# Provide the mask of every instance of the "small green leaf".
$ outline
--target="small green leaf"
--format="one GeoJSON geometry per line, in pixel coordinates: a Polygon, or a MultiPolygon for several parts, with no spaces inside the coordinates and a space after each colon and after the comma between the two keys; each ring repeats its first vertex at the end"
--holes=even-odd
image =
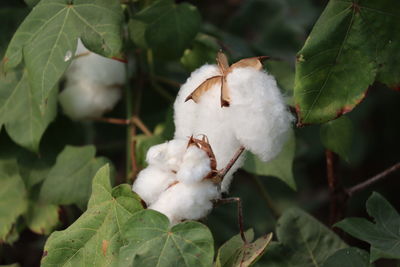
{"type": "Polygon", "coordinates": [[[374,265],[369,263],[369,255],[366,251],[353,247],[349,247],[351,248],[346,248],[339,250],[334,254],[327,259],[322,266],[323,267],[339,267],[337,266],[344,267],[373,267],[374,265]]]}
{"type": "Polygon", "coordinates": [[[400,215],[389,202],[378,193],[374,192],[368,200],[366,204],[368,214],[374,218],[376,223],[375,224],[363,218],[348,218],[336,224],[335,226],[340,228],[357,238],[371,244],[370,259],[371,262],[381,258],[387,258],[400,259],[400,215]]]}
{"type": "Polygon", "coordinates": [[[305,212],[298,209],[290,209],[283,214],[278,220],[276,232],[279,242],[274,242],[270,245],[265,254],[263,263],[268,267],[274,266],[279,267],[293,266],[300,267],[321,266],[324,261],[338,250],[347,246],[338,236],[325,226],[305,212]]]}
{"type": "Polygon", "coordinates": [[[295,151],[295,138],[294,133],[295,132],[291,131],[288,140],[277,157],[272,160],[268,162],[263,162],[254,155],[250,153],[247,154],[247,157],[243,168],[247,171],[254,174],[258,175],[269,176],[273,176],[279,178],[295,191],[296,189],[296,185],[293,176],[293,172],[292,168],[295,151]]]}
{"type": "Polygon", "coordinates": [[[55,118],[57,110],[57,94],[58,90],[55,87],[50,93],[46,106],[40,109],[41,97],[37,92],[33,91],[28,82],[26,71],[14,71],[6,74],[7,75],[0,74],[0,126],[5,123],[5,128],[12,139],[18,144],[34,152],[38,152],[40,140],[44,132],[50,123],[55,118]]]}
{"type": "Polygon", "coordinates": [[[133,41],[139,46],[146,48],[151,48],[158,55],[168,59],[180,57],[185,49],[195,37],[200,28],[201,18],[197,8],[188,3],[175,4],[172,0],[159,0],[156,1],[133,16],[129,23],[130,34],[133,41]]]}
{"type": "Polygon", "coordinates": [[[75,53],[78,37],[81,37],[85,45],[91,50],[106,56],[113,56],[119,53],[122,44],[121,31],[122,11],[118,1],[100,0],[42,0],[35,7],[19,27],[11,41],[5,55],[4,64],[6,70],[16,67],[23,59],[26,66],[30,83],[34,92],[39,93],[42,106],[44,106],[50,92],[71,62],[70,57],[75,53]]]}
{"type": "Polygon", "coordinates": [[[389,87],[398,87],[400,83],[400,74],[399,59],[397,51],[400,47],[400,26],[398,22],[398,15],[400,11],[400,2],[395,0],[367,0],[363,1],[343,0],[331,0],[314,27],[303,48],[299,51],[296,67],[295,88],[294,95],[300,123],[319,123],[331,120],[352,110],[364,97],[369,86],[376,80],[386,83],[389,87]]]}
{"type": "Polygon", "coordinates": [[[233,237],[225,243],[219,248],[217,257],[215,267],[243,267],[250,266],[256,262],[265,252],[266,248],[270,242],[272,238],[272,233],[264,236],[251,243],[253,239],[254,233],[252,229],[245,232],[246,239],[249,243],[245,244],[241,238],[240,234],[233,237]]]}
{"type": "Polygon", "coordinates": [[[217,42],[217,39],[211,36],[205,34],[199,33],[193,42],[192,47],[185,50],[183,55],[180,60],[180,61],[187,70],[192,71],[207,63],[212,65],[216,59],[216,55],[220,47],[217,42]]]}
{"type": "Polygon", "coordinates": [[[26,224],[30,230],[38,234],[46,234],[44,235],[50,234],[59,221],[58,217],[58,212],[59,208],[55,205],[33,201],[29,203],[29,207],[26,214],[24,216],[26,224]]]}
{"type": "Polygon", "coordinates": [[[117,262],[120,247],[125,244],[121,236],[121,226],[136,212],[142,209],[139,197],[131,191],[130,186],[123,184],[112,189],[110,182],[110,169],[108,164],[99,170],[93,180],[92,194],[89,202],[87,211],[76,221],[70,226],[66,230],[54,232],[47,241],[44,250],[44,255],[42,259],[41,266],[88,266],[115,266],[117,262]]]}
{"type": "Polygon", "coordinates": [[[200,223],[189,221],[181,223],[171,227],[168,219],[165,215],[152,210],[144,210],[134,214],[123,227],[123,236],[129,243],[125,246],[121,248],[119,265],[122,266],[183,266],[190,267],[201,266],[208,267],[212,265],[214,251],[212,234],[207,227],[200,223]]]}
{"type": "Polygon", "coordinates": [[[320,137],[323,144],[326,148],[336,153],[345,160],[348,161],[351,150],[351,148],[353,137],[353,126],[351,120],[345,116],[340,118],[326,123],[321,125],[320,132],[320,137]]]}
{"type": "Polygon", "coordinates": [[[66,205],[71,204],[77,204],[80,208],[84,209],[90,196],[92,179],[101,166],[108,162],[105,158],[95,158],[95,147],[93,146],[76,147],[70,146],[66,146],[64,150],[58,155],[56,162],[48,174],[42,186],[40,194],[40,200],[47,203],[66,205]]]}
{"type": "Polygon", "coordinates": [[[6,241],[7,237],[11,231],[12,227],[16,222],[17,218],[25,212],[27,208],[27,194],[24,183],[22,179],[19,174],[18,167],[16,160],[2,159],[0,162],[0,241],[6,241]]]}

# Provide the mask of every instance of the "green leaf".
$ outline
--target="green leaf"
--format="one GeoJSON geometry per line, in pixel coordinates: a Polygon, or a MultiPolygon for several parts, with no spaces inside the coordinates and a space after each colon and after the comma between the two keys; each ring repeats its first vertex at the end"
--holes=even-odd
{"type": "Polygon", "coordinates": [[[287,266],[306,267],[314,266],[316,267],[321,266],[324,261],[338,250],[347,246],[338,236],[325,226],[305,212],[298,209],[290,209],[283,214],[278,220],[276,232],[279,242],[274,242],[270,245],[265,254],[263,263],[268,267],[272,266],[283,267],[287,266]]]}
{"type": "Polygon", "coordinates": [[[200,28],[201,18],[197,8],[188,3],[175,4],[172,0],[160,0],[156,1],[133,16],[129,23],[130,34],[133,41],[140,47],[153,49],[156,55],[161,56],[168,59],[180,57],[185,49],[195,37],[200,28]]]}
{"type": "Polygon", "coordinates": [[[298,53],[298,58],[296,66],[295,89],[294,95],[299,117],[301,124],[308,123],[321,123],[335,118],[352,110],[365,96],[367,88],[373,83],[378,72],[377,79],[392,87],[398,86],[400,82],[400,66],[396,63],[399,59],[397,51],[400,47],[400,26],[398,22],[398,15],[400,11],[400,2],[395,0],[367,0],[363,1],[341,0],[331,0],[314,27],[303,48],[298,53]]]}
{"type": "Polygon", "coordinates": [[[295,191],[296,189],[296,185],[293,176],[293,172],[292,168],[295,151],[295,138],[294,133],[295,132],[291,131],[288,140],[277,157],[272,160],[268,162],[263,162],[257,158],[254,154],[248,153],[243,168],[247,171],[251,173],[258,175],[269,176],[273,176],[279,178],[295,191]]]}
{"type": "Polygon", "coordinates": [[[272,233],[267,235],[263,236],[252,243],[250,242],[253,240],[254,234],[253,230],[251,229],[245,232],[246,240],[251,243],[245,244],[241,238],[240,234],[233,237],[225,243],[219,248],[217,257],[215,267],[243,267],[250,266],[256,262],[265,252],[265,250],[272,238],[272,233]]]}
{"type": "Polygon", "coordinates": [[[50,92],[71,62],[72,55],[76,52],[77,37],[81,37],[85,45],[92,51],[108,56],[117,55],[121,47],[120,25],[122,20],[122,12],[118,1],[100,0],[42,0],[35,7],[20,26],[11,41],[5,55],[4,65],[7,70],[18,65],[23,59],[27,68],[29,80],[33,90],[40,93],[41,104],[44,104],[50,92]]]}
{"type": "Polygon", "coordinates": [[[348,218],[336,224],[335,226],[340,228],[355,237],[371,244],[370,261],[372,262],[380,258],[387,258],[400,259],[400,215],[389,202],[378,193],[374,192],[368,200],[366,204],[368,214],[374,218],[376,223],[375,224],[363,218],[348,218]]]}
{"type": "Polygon", "coordinates": [[[30,230],[38,234],[46,234],[46,235],[50,234],[59,221],[58,217],[58,213],[59,207],[55,205],[39,202],[33,201],[29,203],[29,207],[26,214],[24,216],[26,224],[30,230]]]}
{"type": "Polygon", "coordinates": [[[56,88],[51,91],[47,101],[47,105],[41,109],[40,107],[41,99],[41,95],[34,91],[29,84],[26,71],[21,72],[14,71],[0,76],[0,127],[3,123],[9,135],[14,142],[34,152],[38,152],[41,138],[48,125],[54,120],[57,110],[57,96],[58,90],[56,88]]]}
{"type": "Polygon", "coordinates": [[[323,144],[326,148],[336,153],[345,160],[348,161],[350,155],[353,138],[353,126],[351,120],[345,116],[340,118],[333,121],[328,122],[322,125],[320,129],[320,137],[323,144]]]}
{"type": "Polygon", "coordinates": [[[121,236],[121,226],[136,212],[142,209],[139,197],[131,191],[130,186],[123,184],[112,189],[110,182],[110,169],[107,164],[99,170],[93,180],[92,194],[89,202],[87,211],[76,221],[70,226],[66,230],[54,232],[47,241],[44,250],[44,255],[42,259],[41,266],[45,267],[48,266],[113,266],[117,263],[120,246],[125,244],[121,236]]]}
{"type": "Polygon", "coordinates": [[[66,146],[64,150],[58,155],[56,162],[48,174],[47,177],[43,183],[40,194],[40,200],[47,203],[64,205],[73,204],[77,204],[81,209],[85,208],[91,193],[91,184],[94,176],[101,166],[108,162],[106,159],[101,157],[97,158],[95,156],[95,147],[93,146],[76,147],[70,146],[66,146]]]}
{"type": "Polygon", "coordinates": [[[211,64],[215,62],[216,54],[220,48],[217,42],[217,39],[211,36],[205,34],[199,33],[193,42],[192,47],[185,50],[183,55],[180,60],[180,61],[187,70],[192,71],[207,63],[211,64]]]}
{"type": "Polygon", "coordinates": [[[371,267],[374,265],[369,263],[369,255],[366,251],[353,247],[349,247],[351,248],[346,248],[339,250],[334,254],[327,259],[322,266],[323,267],[339,267],[337,266],[344,267],[371,267]]]}
{"type": "Polygon", "coordinates": [[[40,2],[40,0],[24,0],[25,3],[31,8],[32,8],[40,2]]]}
{"type": "Polygon", "coordinates": [[[181,223],[171,227],[168,218],[162,214],[152,210],[144,210],[134,214],[123,227],[123,238],[130,242],[125,246],[121,248],[120,255],[120,266],[191,266],[203,266],[208,267],[212,265],[214,251],[212,234],[207,227],[200,223],[189,221],[181,223]]]}
{"type": "Polygon", "coordinates": [[[24,183],[18,172],[18,166],[15,160],[6,159],[2,159],[0,162],[0,242],[6,240],[8,235],[12,229],[13,224],[15,224],[18,217],[24,213],[27,208],[27,195],[24,183]]]}

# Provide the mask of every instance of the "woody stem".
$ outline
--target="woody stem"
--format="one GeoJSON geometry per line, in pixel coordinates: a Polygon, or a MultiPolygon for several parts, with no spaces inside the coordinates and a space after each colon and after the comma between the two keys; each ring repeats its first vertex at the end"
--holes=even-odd
{"type": "Polygon", "coordinates": [[[221,178],[222,181],[223,179],[230,170],[241,155],[244,152],[245,148],[244,146],[240,146],[240,148],[239,148],[231,159],[226,166],[219,174],[219,175],[221,178]]]}

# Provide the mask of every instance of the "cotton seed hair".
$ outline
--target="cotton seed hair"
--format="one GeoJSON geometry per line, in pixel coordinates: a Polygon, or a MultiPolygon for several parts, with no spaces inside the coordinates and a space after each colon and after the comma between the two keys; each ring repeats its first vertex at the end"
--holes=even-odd
{"type": "Polygon", "coordinates": [[[174,104],[175,135],[173,140],[151,148],[148,152],[147,159],[149,166],[140,173],[133,186],[133,190],[139,194],[151,209],[164,213],[170,220],[174,224],[186,219],[196,220],[206,216],[212,210],[212,200],[219,199],[221,192],[227,192],[234,172],[243,164],[243,157],[239,158],[224,178],[219,191],[218,185],[207,179],[212,171],[212,159],[205,151],[194,146],[188,146],[188,137],[206,136],[211,147],[216,165],[216,170],[223,170],[241,146],[255,154],[263,161],[268,161],[274,158],[280,151],[287,138],[287,134],[293,118],[287,109],[274,77],[262,70],[260,58],[243,59],[229,67],[225,55],[219,54],[217,60],[218,65],[205,65],[194,71],[180,90],[174,104]],[[166,172],[160,175],[160,171],[166,172]]]}
{"type": "Polygon", "coordinates": [[[83,120],[101,117],[104,113],[112,109],[121,97],[121,92],[120,88],[125,82],[126,71],[124,63],[104,57],[89,51],[82,43],[79,38],[76,53],[77,58],[73,60],[65,75],[66,81],[64,90],[60,93],[59,98],[60,103],[65,114],[73,120],[83,120]]]}

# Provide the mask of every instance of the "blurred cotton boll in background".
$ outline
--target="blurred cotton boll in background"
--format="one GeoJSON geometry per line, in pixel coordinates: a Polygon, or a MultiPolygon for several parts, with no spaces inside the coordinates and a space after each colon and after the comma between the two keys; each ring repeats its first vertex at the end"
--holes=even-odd
{"type": "Polygon", "coordinates": [[[126,78],[126,72],[125,63],[110,59],[91,52],[85,48],[79,38],[76,53],[76,57],[71,64],[65,75],[66,81],[64,90],[59,94],[59,100],[65,114],[73,120],[80,120],[91,119],[100,117],[106,112],[112,109],[121,97],[121,88],[125,82],[126,78]]]}

